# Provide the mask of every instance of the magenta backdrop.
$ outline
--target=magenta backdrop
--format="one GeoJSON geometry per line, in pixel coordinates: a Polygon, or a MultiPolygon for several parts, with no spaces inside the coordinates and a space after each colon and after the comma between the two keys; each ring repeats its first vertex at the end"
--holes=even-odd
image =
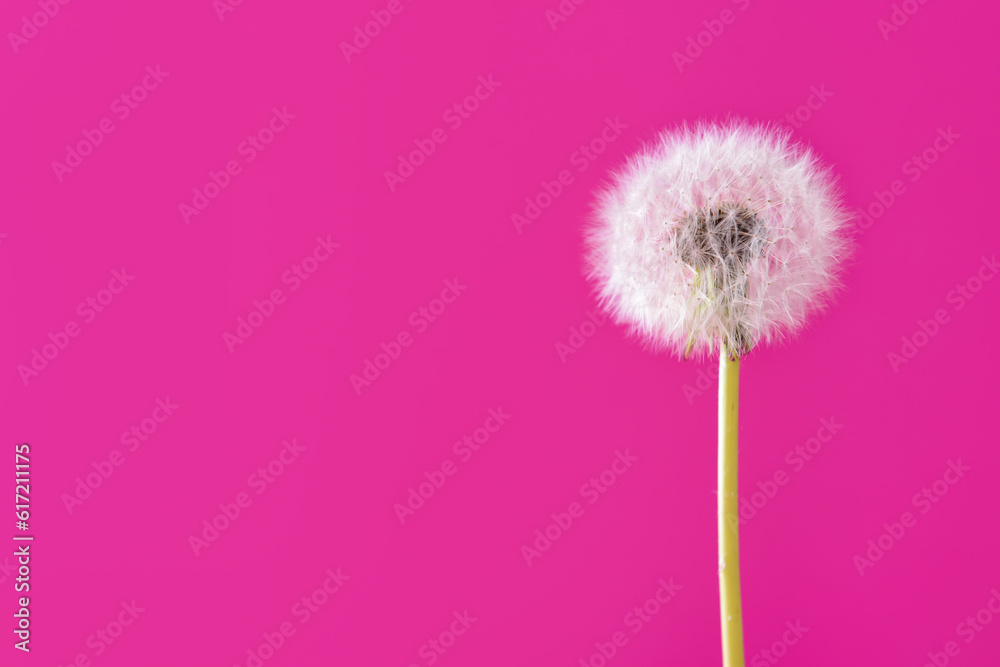
{"type": "Polygon", "coordinates": [[[716,367],[652,354],[600,315],[581,266],[582,235],[598,186],[656,131],[682,121],[736,115],[785,125],[838,170],[848,206],[859,210],[858,247],[836,305],[785,346],[755,351],[743,364],[741,422],[742,567],[748,664],[997,666],[1000,646],[997,396],[998,232],[994,211],[998,138],[996,4],[972,2],[571,2],[271,2],[230,0],[160,3],[9,0],[0,13],[8,51],[3,57],[2,386],[5,503],[14,504],[14,444],[30,443],[29,530],[6,524],[0,560],[5,665],[345,665],[392,666],[719,665],[716,523],[716,367]],[[14,647],[22,596],[28,596],[29,655],[14,647]],[[31,544],[23,577],[13,550],[31,544]]]}

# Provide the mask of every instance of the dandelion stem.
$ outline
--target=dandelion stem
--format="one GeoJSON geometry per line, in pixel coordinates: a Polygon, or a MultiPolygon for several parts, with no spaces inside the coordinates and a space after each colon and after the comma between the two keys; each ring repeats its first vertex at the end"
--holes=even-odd
{"type": "Polygon", "coordinates": [[[721,608],[723,667],[745,667],[743,643],[743,628],[739,570],[737,442],[739,358],[731,359],[729,346],[723,342],[720,357],[719,390],[719,434],[718,513],[720,598],[721,608]]]}

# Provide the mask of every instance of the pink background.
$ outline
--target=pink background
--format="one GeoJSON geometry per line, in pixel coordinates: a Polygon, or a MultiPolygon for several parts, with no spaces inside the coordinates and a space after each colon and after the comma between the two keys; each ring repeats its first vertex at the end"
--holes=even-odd
{"type": "Polygon", "coordinates": [[[715,367],[648,353],[617,326],[586,327],[583,346],[572,332],[595,306],[581,267],[582,234],[597,186],[657,130],[681,121],[737,115],[775,123],[805,104],[794,132],[837,168],[849,207],[873,211],[836,305],[789,345],[754,352],[741,369],[741,494],[750,502],[759,482],[772,492],[741,532],[747,664],[870,665],[999,664],[1000,620],[987,606],[1000,583],[996,355],[999,280],[971,281],[969,299],[956,293],[1000,248],[995,206],[998,97],[995,3],[929,1],[883,38],[894,7],[887,2],[585,2],[552,27],[559,2],[400,2],[389,24],[348,62],[340,46],[388,2],[280,3],[246,0],[220,18],[211,0],[173,3],[70,2],[33,33],[22,21],[40,10],[35,0],[8,0],[0,13],[2,31],[33,35],[2,47],[2,353],[0,441],[31,443],[31,655],[13,649],[14,574],[0,568],[5,664],[93,665],[248,665],[267,634],[294,627],[266,665],[601,665],[599,649],[621,631],[610,665],[719,665],[715,503],[716,384],[703,376],[715,367]],[[106,117],[115,127],[61,182],[52,165],[106,117]],[[230,353],[224,336],[277,288],[285,302],[230,353]],[[454,474],[402,524],[393,507],[449,460],[454,474]],[[187,224],[179,208],[232,160],[240,173],[187,224]],[[529,565],[521,549],[576,501],[583,513],[529,565]],[[384,175],[437,129],[444,142],[392,191],[384,175]],[[238,497],[252,501],[198,556],[188,540],[238,497]],[[511,219],[566,169],[572,179],[532,223],[518,230],[511,219]],[[349,379],[401,334],[409,342],[371,384],[356,390],[349,379]],[[251,162],[239,144],[269,124],[275,107],[295,116],[251,162]],[[861,575],[855,557],[865,553],[908,511],[911,527],[861,575]],[[314,252],[318,236],[340,246],[297,289],[289,271],[314,252]],[[477,452],[452,445],[486,424],[490,408],[511,415],[477,452]],[[89,496],[67,509],[66,498],[111,455],[121,463],[89,496]],[[612,465],[618,449],[636,459],[603,494],[580,488],[612,465]],[[654,597],[662,579],[681,588],[637,629],[631,610],[654,597]],[[301,605],[338,567],[349,579],[306,618],[301,605]],[[125,118],[120,98],[142,82],[149,66],[165,74],[125,118]],[[497,83],[459,125],[446,110],[476,92],[480,77],[497,83]],[[627,126],[592,161],[576,151],[599,137],[607,119],[627,126]],[[809,462],[795,456],[830,418],[842,426],[809,462]],[[264,485],[257,476],[293,438],[304,449],[264,485]],[[36,375],[21,376],[51,335],[66,344],[36,375]],[[144,422],[154,433],[131,452],[122,434],[144,422]],[[442,312],[435,303],[449,279],[467,287],[442,312]],[[101,292],[122,267],[135,278],[119,293],[101,292]],[[116,620],[131,601],[144,610],[122,630],[116,620]],[[148,420],[166,398],[178,406],[161,424],[148,420]],[[950,461],[969,469],[938,489],[950,461]],[[689,48],[696,57],[679,68],[672,54],[689,48]],[[78,304],[111,296],[100,314],[78,304]],[[921,346],[901,365],[904,337],[921,346]],[[426,644],[445,633],[443,655],[426,644]],[[441,314],[421,325],[420,307],[441,314]],[[783,470],[787,485],[763,484],[783,470]],[[121,635],[106,645],[97,630],[121,635]],[[926,170],[911,161],[927,150],[926,170]]]}

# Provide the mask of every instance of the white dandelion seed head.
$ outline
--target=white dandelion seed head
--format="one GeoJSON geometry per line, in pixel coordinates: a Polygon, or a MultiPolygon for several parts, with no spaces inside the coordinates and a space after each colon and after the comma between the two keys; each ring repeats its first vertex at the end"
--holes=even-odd
{"type": "Polygon", "coordinates": [[[710,353],[723,344],[733,358],[738,358],[761,342],[777,341],[801,329],[811,311],[821,307],[837,283],[839,263],[848,250],[847,214],[843,208],[831,174],[808,148],[792,143],[788,132],[734,120],[724,125],[704,124],[667,131],[632,158],[598,200],[598,222],[588,233],[590,275],[596,282],[600,300],[618,322],[626,324],[658,348],[670,348],[683,355],[710,353]]]}

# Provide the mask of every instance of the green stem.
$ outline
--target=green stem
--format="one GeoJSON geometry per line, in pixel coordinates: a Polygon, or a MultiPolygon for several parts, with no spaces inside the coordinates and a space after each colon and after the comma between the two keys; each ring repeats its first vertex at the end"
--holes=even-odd
{"type": "Polygon", "coordinates": [[[745,667],[739,566],[737,444],[739,359],[730,359],[728,346],[724,341],[721,346],[719,382],[719,435],[718,512],[720,598],[721,608],[723,667],[745,667]]]}

